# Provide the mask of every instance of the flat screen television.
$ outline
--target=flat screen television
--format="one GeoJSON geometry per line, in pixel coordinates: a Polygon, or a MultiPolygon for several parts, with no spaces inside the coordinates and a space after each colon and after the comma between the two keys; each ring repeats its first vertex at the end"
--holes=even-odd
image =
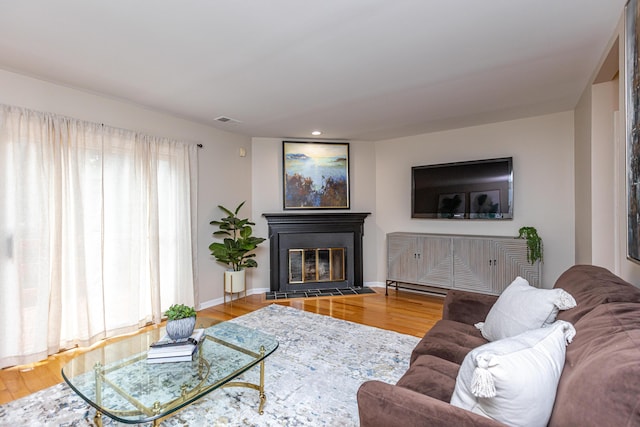
{"type": "Polygon", "coordinates": [[[513,166],[512,157],[501,158],[419,166],[412,167],[411,181],[412,185],[411,201],[412,205],[412,218],[478,219],[513,219],[513,166]]]}

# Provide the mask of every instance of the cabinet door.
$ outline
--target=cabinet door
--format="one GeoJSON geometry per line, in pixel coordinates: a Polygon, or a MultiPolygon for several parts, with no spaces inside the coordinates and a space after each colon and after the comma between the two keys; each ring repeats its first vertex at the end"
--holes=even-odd
{"type": "Polygon", "coordinates": [[[527,260],[527,252],[526,241],[523,239],[507,239],[493,241],[495,264],[495,271],[493,281],[493,293],[500,294],[518,275],[527,280],[531,286],[540,287],[540,267],[538,262],[532,265],[527,260]]]}
{"type": "Polygon", "coordinates": [[[454,279],[453,288],[484,293],[494,293],[492,284],[493,270],[494,265],[491,241],[487,239],[463,238],[453,238],[453,277],[454,279]]]}
{"type": "Polygon", "coordinates": [[[415,283],[417,279],[417,259],[416,236],[405,235],[387,234],[387,254],[388,258],[387,279],[390,280],[411,283],[415,283]]]}
{"type": "Polygon", "coordinates": [[[417,282],[423,284],[441,287],[450,288],[453,282],[452,273],[452,267],[453,263],[452,258],[451,237],[428,236],[418,237],[417,243],[418,263],[418,273],[417,282]]]}

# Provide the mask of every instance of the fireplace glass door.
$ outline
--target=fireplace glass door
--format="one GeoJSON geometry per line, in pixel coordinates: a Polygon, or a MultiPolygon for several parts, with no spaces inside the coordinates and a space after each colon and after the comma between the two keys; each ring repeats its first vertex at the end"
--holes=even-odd
{"type": "Polygon", "coordinates": [[[289,284],[306,284],[314,282],[339,282],[345,280],[345,248],[302,248],[300,249],[289,249],[288,254],[289,273],[288,278],[289,284]]]}

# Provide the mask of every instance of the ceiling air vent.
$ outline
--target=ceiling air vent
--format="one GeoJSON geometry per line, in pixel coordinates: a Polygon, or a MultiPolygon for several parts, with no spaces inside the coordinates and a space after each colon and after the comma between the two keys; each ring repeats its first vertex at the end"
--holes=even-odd
{"type": "Polygon", "coordinates": [[[240,121],[229,117],[223,116],[218,116],[220,117],[216,117],[215,120],[224,123],[230,123],[228,122],[235,123],[241,123],[240,121]]]}

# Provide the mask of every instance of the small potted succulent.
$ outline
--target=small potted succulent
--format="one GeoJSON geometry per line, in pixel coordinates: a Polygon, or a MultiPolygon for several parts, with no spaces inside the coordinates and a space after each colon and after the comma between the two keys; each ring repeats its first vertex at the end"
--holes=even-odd
{"type": "Polygon", "coordinates": [[[174,304],[164,313],[167,317],[166,332],[169,337],[173,340],[185,339],[191,336],[194,330],[196,321],[196,312],[194,308],[183,304],[174,304]]]}

